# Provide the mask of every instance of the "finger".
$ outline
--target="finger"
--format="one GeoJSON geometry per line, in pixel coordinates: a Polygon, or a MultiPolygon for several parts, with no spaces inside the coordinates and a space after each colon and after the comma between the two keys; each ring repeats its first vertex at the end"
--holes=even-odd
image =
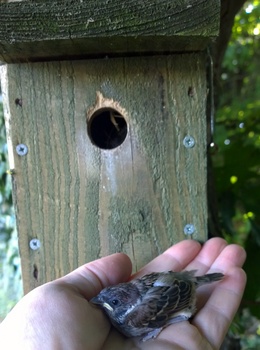
{"type": "Polygon", "coordinates": [[[212,238],[204,243],[199,253],[196,257],[186,268],[186,270],[198,270],[198,274],[202,275],[203,274],[207,273],[210,268],[214,262],[225,248],[226,248],[227,244],[227,243],[224,239],[220,238],[212,238]]]}
{"type": "Polygon", "coordinates": [[[246,276],[244,271],[239,267],[233,267],[226,271],[224,280],[214,286],[215,288],[204,307],[196,314],[192,322],[209,341],[212,344],[213,348],[219,348],[223,341],[225,335],[240,304],[246,282],[246,276]]]}
{"type": "Polygon", "coordinates": [[[220,255],[217,258],[211,266],[209,271],[211,272],[217,270],[221,270],[222,268],[224,272],[226,270],[233,266],[242,267],[246,259],[246,253],[244,249],[240,246],[235,244],[231,244],[224,248],[220,255]]]}
{"type": "Polygon", "coordinates": [[[185,268],[187,264],[189,264],[197,255],[201,249],[201,245],[197,241],[191,240],[184,240],[174,245],[168,249],[163,253],[154,259],[140,270],[134,277],[141,276],[148,273],[173,270],[174,271],[179,271],[185,268]]]}
{"type": "MultiPolygon", "coordinates": [[[[214,254],[212,254],[212,258],[210,258],[210,254],[211,248],[208,253],[209,256],[206,262],[202,265],[200,270],[200,274],[206,273],[221,272],[225,275],[228,271],[234,267],[242,267],[243,264],[246,258],[246,254],[244,249],[237,245],[233,244],[225,247],[221,247],[219,255],[215,258],[214,254]],[[211,265],[210,267],[211,260],[214,260],[211,265]]],[[[214,284],[202,286],[202,287],[198,289],[197,294],[197,306],[199,310],[207,301],[216,285],[214,282],[214,284]]],[[[222,283],[221,281],[217,283],[222,283]]],[[[206,255],[206,253],[203,254],[206,255]]],[[[223,278],[226,279],[226,277],[223,278]]]]}
{"type": "Polygon", "coordinates": [[[115,329],[111,329],[109,336],[106,341],[102,348],[104,350],[112,350],[116,349],[133,350],[156,350],[160,349],[167,350],[183,350],[183,347],[178,347],[174,344],[173,346],[172,336],[172,332],[169,339],[165,339],[159,340],[159,338],[144,342],[140,341],[140,337],[134,338],[126,338],[122,335],[118,333],[115,329]]]}
{"type": "Polygon", "coordinates": [[[105,287],[123,282],[129,279],[131,273],[132,267],[131,261],[127,255],[121,253],[117,253],[112,255],[99,259],[89,263],[82,266],[65,276],[55,281],[57,283],[63,282],[69,284],[79,291],[85,298],[89,300],[97,294],[105,287]]]}
{"type": "Polygon", "coordinates": [[[172,344],[172,349],[182,349],[196,350],[200,349],[207,350],[212,349],[212,347],[207,340],[198,330],[195,326],[191,325],[188,321],[183,321],[185,322],[181,322],[174,324],[170,325],[164,329],[159,335],[157,339],[167,341],[172,344]],[[175,336],[172,335],[175,334],[175,336]]]}

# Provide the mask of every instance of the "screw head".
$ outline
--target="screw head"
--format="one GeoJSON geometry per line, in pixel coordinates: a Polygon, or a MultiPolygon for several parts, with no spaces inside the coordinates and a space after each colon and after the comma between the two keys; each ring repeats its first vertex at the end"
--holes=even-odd
{"type": "Polygon", "coordinates": [[[188,235],[192,235],[195,231],[195,226],[192,224],[186,224],[184,228],[184,234],[188,235]]]}
{"type": "Polygon", "coordinates": [[[28,152],[28,147],[24,144],[18,144],[16,147],[16,151],[19,156],[23,156],[27,154],[28,152]]]}
{"type": "Polygon", "coordinates": [[[32,239],[30,240],[29,245],[30,249],[34,250],[38,250],[40,248],[41,244],[39,240],[40,239],[33,238],[35,239],[32,239]]]}
{"type": "Polygon", "coordinates": [[[195,143],[195,139],[192,136],[188,135],[186,136],[185,136],[183,140],[183,144],[186,148],[190,148],[194,147],[195,143]]]}

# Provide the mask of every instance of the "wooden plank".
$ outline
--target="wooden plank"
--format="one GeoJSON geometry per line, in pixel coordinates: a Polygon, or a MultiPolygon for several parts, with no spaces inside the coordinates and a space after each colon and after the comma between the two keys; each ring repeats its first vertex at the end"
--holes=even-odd
{"type": "Polygon", "coordinates": [[[192,237],[184,235],[184,225],[191,223],[197,228],[192,238],[204,241],[207,237],[206,162],[206,130],[205,103],[206,99],[205,62],[203,53],[185,55],[152,57],[24,64],[2,66],[2,87],[11,167],[14,169],[13,184],[25,291],[29,290],[40,284],[58,277],[86,262],[117,251],[123,251],[130,255],[135,270],[175,242],[192,237]],[[127,137],[120,146],[110,150],[101,149],[93,144],[87,132],[86,115],[90,116],[94,106],[114,106],[124,117],[127,123],[127,137]],[[186,135],[192,135],[196,141],[193,148],[185,148],[182,141],[186,135]],[[28,152],[24,157],[16,154],[16,145],[22,143],[28,147],[28,152]],[[42,245],[39,250],[30,250],[29,243],[32,238],[38,238],[42,245]]]}
{"type": "Polygon", "coordinates": [[[45,1],[33,1],[13,2],[6,4],[0,4],[0,60],[8,63],[52,60],[59,59],[80,58],[92,56],[115,56],[126,52],[130,55],[144,53],[165,53],[203,50],[212,38],[217,38],[219,27],[220,0],[180,0],[176,1],[168,0],[126,0],[50,1],[45,1]]]}

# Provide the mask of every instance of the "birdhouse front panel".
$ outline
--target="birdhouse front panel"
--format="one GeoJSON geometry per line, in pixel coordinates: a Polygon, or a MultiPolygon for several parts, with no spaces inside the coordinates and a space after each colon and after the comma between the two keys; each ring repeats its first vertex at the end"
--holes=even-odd
{"type": "Polygon", "coordinates": [[[183,239],[196,239],[204,241],[207,236],[206,163],[206,99],[205,54],[184,54],[180,55],[103,59],[6,65],[2,67],[2,83],[10,160],[10,166],[13,170],[13,185],[25,290],[31,289],[37,285],[67,273],[81,264],[111,253],[122,251],[130,255],[136,270],[174,243],[183,239]]]}

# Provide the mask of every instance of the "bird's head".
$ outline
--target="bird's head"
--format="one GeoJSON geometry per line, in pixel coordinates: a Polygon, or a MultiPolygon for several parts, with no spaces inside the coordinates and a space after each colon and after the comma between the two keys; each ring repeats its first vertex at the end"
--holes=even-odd
{"type": "Polygon", "coordinates": [[[123,283],[113,287],[108,287],[104,289],[96,296],[90,300],[90,302],[103,308],[103,309],[111,319],[120,322],[128,312],[130,310],[134,308],[138,302],[140,295],[138,289],[134,286],[130,284],[123,283]]]}

